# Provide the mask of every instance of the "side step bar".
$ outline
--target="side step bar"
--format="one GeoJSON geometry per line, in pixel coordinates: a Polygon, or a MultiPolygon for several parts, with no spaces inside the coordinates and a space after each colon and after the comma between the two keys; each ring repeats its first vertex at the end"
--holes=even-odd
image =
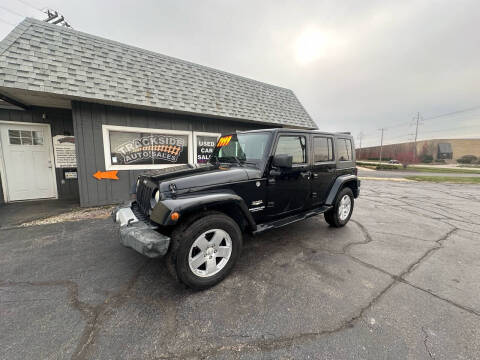
{"type": "Polygon", "coordinates": [[[321,214],[327,211],[333,207],[331,206],[321,206],[321,207],[313,209],[281,219],[265,223],[259,224],[258,223],[257,228],[252,234],[257,234],[268,230],[282,227],[308,218],[314,216],[321,214]]]}

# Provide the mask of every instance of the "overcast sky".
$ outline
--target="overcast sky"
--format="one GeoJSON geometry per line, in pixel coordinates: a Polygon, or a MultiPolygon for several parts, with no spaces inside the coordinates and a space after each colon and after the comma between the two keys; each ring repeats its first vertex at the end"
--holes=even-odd
{"type": "Polygon", "coordinates": [[[170,1],[82,0],[3,0],[0,4],[0,38],[4,37],[25,15],[41,19],[45,17],[38,9],[49,7],[61,12],[75,29],[276,85],[292,89],[321,129],[328,131],[349,131],[357,137],[363,132],[363,145],[376,145],[380,140],[379,127],[386,127],[385,143],[408,141],[416,129],[409,125],[418,112],[425,119],[419,128],[419,138],[480,137],[480,1],[387,1],[255,0],[174,0],[170,1]],[[457,113],[447,116],[435,116],[453,112],[457,113]]]}

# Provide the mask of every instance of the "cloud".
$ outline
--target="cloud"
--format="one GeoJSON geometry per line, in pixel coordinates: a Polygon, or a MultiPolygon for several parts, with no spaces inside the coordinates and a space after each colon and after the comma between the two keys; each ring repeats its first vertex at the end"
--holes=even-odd
{"type": "MultiPolygon", "coordinates": [[[[444,1],[363,1],[273,0],[253,1],[204,0],[200,1],[174,0],[133,2],[125,0],[99,2],[94,0],[74,1],[52,0],[50,5],[62,12],[76,29],[223,70],[292,89],[321,128],[328,131],[350,131],[354,134],[365,132],[364,144],[376,144],[379,140],[377,128],[387,126],[386,139],[407,138],[414,129],[407,125],[418,110],[425,118],[435,115],[480,105],[480,30],[480,2],[472,0],[458,2],[444,1]]],[[[425,135],[439,137],[480,135],[475,129],[480,117],[466,113],[456,117],[444,117],[426,122],[420,129],[425,135]],[[432,131],[457,128],[438,133],[432,131]]],[[[19,10],[17,0],[6,0],[6,5],[19,10]]]]}

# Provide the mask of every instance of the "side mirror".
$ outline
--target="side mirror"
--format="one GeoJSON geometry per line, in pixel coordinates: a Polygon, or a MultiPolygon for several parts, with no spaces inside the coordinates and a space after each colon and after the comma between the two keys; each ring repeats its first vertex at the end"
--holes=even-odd
{"type": "Polygon", "coordinates": [[[273,166],[277,167],[281,169],[287,169],[292,168],[292,164],[293,158],[291,155],[283,154],[278,154],[280,155],[275,155],[273,159],[273,166]]]}

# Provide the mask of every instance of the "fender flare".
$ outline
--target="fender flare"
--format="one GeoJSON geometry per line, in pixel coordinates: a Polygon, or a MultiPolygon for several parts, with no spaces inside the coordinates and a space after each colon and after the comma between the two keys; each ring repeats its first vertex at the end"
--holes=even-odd
{"type": "Polygon", "coordinates": [[[225,191],[220,192],[212,192],[196,193],[191,195],[187,195],[169,199],[161,200],[152,211],[150,219],[156,223],[163,225],[175,225],[175,222],[170,219],[170,214],[177,211],[180,215],[193,212],[197,210],[201,210],[207,207],[222,205],[232,205],[236,207],[246,219],[249,228],[253,231],[256,229],[256,224],[247,206],[242,198],[233,192],[225,191]]]}
{"type": "Polygon", "coordinates": [[[353,182],[354,181],[357,185],[358,183],[358,177],[355,175],[349,174],[351,175],[342,175],[336,178],[336,179],[330,190],[325,203],[327,205],[333,205],[336,196],[339,191],[343,186],[345,184],[349,182],[353,182]]]}

